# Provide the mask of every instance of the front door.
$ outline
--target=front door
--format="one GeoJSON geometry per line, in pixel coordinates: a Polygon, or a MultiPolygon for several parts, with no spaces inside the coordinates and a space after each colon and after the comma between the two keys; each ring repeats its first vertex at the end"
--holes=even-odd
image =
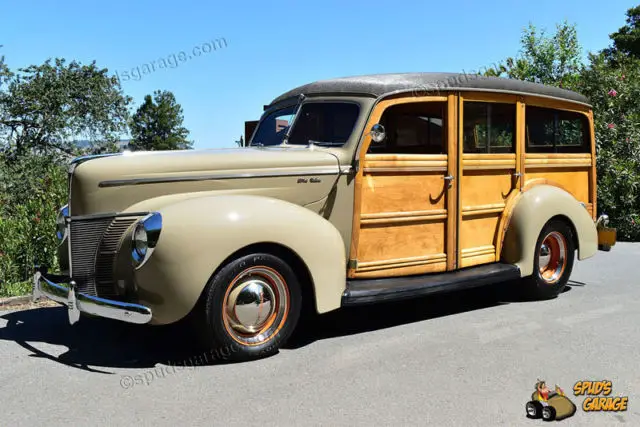
{"type": "Polygon", "coordinates": [[[387,99],[376,106],[367,125],[367,131],[375,123],[381,123],[386,129],[386,139],[381,143],[372,142],[369,135],[365,136],[360,156],[360,166],[356,179],[354,230],[349,265],[349,277],[358,278],[389,277],[446,271],[456,268],[456,222],[457,218],[456,199],[457,184],[456,180],[457,96],[451,95],[414,98],[387,99]]]}

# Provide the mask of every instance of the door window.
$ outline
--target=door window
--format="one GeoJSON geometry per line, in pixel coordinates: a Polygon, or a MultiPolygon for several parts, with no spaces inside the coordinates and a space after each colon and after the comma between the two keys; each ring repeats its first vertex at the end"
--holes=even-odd
{"type": "Polygon", "coordinates": [[[515,137],[516,105],[504,103],[476,102],[464,102],[464,108],[463,119],[464,123],[463,132],[464,153],[515,153],[515,137]]]}
{"type": "Polygon", "coordinates": [[[382,153],[405,154],[447,154],[445,116],[446,102],[429,102],[427,103],[415,103],[392,106],[386,109],[380,121],[385,128],[387,137],[382,143],[371,142],[368,152],[374,154],[382,153]]]}

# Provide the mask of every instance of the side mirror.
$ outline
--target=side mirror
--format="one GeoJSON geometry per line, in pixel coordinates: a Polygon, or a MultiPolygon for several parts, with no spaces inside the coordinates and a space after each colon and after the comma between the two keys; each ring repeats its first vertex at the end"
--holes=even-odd
{"type": "Polygon", "coordinates": [[[374,124],[370,130],[370,134],[372,141],[376,143],[380,143],[384,141],[386,137],[386,132],[384,126],[380,124],[374,124]]]}

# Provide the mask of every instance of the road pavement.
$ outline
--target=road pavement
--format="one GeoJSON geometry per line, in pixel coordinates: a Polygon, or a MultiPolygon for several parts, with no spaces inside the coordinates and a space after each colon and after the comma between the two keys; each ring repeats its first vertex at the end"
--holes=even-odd
{"type": "Polygon", "coordinates": [[[400,303],[347,309],[317,317],[274,357],[248,363],[220,364],[220,354],[204,354],[191,345],[189,336],[177,327],[152,328],[128,325],[103,319],[85,318],[71,328],[63,308],[53,307],[0,313],[0,426],[41,425],[334,425],[535,426],[544,422],[525,418],[525,405],[540,378],[550,386],[561,385],[579,409],[565,425],[640,425],[640,244],[618,243],[611,252],[577,263],[568,289],[553,301],[521,302],[499,286],[400,303]],[[611,380],[613,396],[628,396],[628,409],[624,412],[586,412],[581,408],[586,396],[573,396],[574,383],[589,380],[611,380]]]}

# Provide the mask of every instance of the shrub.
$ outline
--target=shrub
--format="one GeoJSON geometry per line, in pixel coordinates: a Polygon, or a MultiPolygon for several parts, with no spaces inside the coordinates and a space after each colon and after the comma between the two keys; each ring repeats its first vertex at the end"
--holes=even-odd
{"type": "Polygon", "coordinates": [[[67,192],[66,185],[65,160],[56,155],[26,155],[18,159],[5,156],[0,157],[0,297],[26,293],[30,285],[24,283],[30,281],[34,264],[45,264],[57,269],[57,249],[58,243],[54,233],[58,209],[64,204],[67,192]]]}

